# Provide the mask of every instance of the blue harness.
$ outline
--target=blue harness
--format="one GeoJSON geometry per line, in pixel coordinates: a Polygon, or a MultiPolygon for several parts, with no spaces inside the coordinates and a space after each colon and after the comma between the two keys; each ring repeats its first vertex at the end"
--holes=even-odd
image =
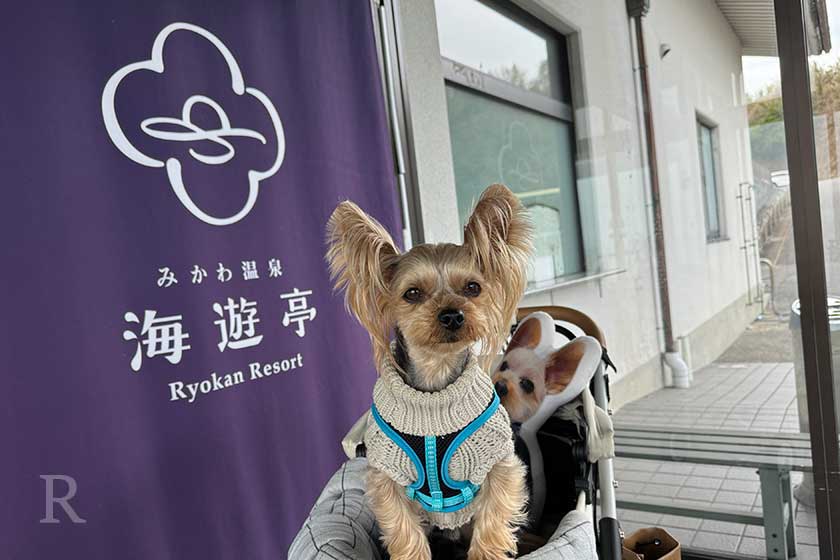
{"type": "Polygon", "coordinates": [[[458,431],[440,436],[418,436],[399,432],[382,418],[374,404],[371,409],[372,416],[383,433],[405,452],[413,464],[417,473],[418,479],[406,488],[406,494],[410,500],[416,500],[426,511],[438,513],[455,512],[467,506],[473,499],[480,487],[467,480],[457,482],[449,477],[449,464],[458,447],[487,422],[496,411],[499,405],[499,397],[494,391],[492,400],[486,409],[476,418],[458,431]],[[442,457],[438,452],[445,449],[442,457]]]}

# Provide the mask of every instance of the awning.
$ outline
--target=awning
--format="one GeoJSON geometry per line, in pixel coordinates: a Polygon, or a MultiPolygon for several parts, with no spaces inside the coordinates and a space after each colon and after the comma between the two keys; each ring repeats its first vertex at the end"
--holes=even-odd
{"type": "MultiPolygon", "coordinates": [[[[777,56],[774,0],[715,0],[719,8],[742,43],[744,56],[777,56]]],[[[818,54],[831,50],[831,44],[825,0],[805,0],[808,7],[806,25],[810,54],[818,54]]]]}

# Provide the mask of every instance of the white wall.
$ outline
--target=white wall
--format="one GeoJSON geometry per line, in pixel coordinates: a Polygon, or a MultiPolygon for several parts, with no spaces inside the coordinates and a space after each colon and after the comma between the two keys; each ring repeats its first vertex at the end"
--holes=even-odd
{"type": "Polygon", "coordinates": [[[444,85],[441,66],[434,4],[433,0],[400,1],[401,45],[405,74],[405,93],[411,121],[408,125],[412,133],[415,153],[414,158],[418,183],[425,242],[430,243],[458,240],[460,232],[444,85]]]}
{"type": "MultiPolygon", "coordinates": [[[[575,307],[591,315],[605,330],[610,351],[623,375],[635,371],[642,381],[634,390],[636,397],[661,385],[657,295],[653,267],[645,157],[632,50],[631,33],[624,0],[517,0],[518,4],[569,38],[578,151],[577,176],[584,223],[587,267],[591,272],[625,270],[618,274],[526,296],[526,305],[554,304],[575,307]]],[[[733,191],[749,171],[748,150],[734,142],[736,132],[746,139],[746,113],[737,103],[732,84],[740,91],[740,44],[711,0],[653,0],[654,8],[647,21],[648,50],[651,61],[668,255],[676,336],[687,334],[744,293],[743,264],[738,248],[740,231],[733,191]],[[732,240],[711,245],[706,244],[694,116],[695,108],[720,125],[726,223],[732,240]],[[659,42],[670,42],[673,52],[661,63],[658,56],[659,42]]],[[[432,212],[422,211],[426,241],[459,241],[457,207],[452,203],[455,190],[433,4],[430,0],[400,3],[405,65],[408,73],[406,87],[416,145],[421,202],[430,201],[432,212]]]]}
{"type": "Polygon", "coordinates": [[[687,334],[724,307],[732,303],[747,291],[740,209],[737,197],[739,183],[752,181],[747,116],[743,99],[741,52],[740,41],[712,0],[653,0],[645,31],[651,71],[651,89],[655,105],[654,115],[656,128],[669,280],[671,289],[674,332],[679,336],[687,334]],[[706,240],[703,206],[703,195],[696,135],[696,118],[698,113],[718,125],[720,168],[720,198],[726,241],[710,243],[706,240]],[[672,50],[663,60],[659,56],[660,43],[668,43],[672,50]]]}
{"type": "Polygon", "coordinates": [[[642,366],[658,355],[657,313],[647,216],[645,176],[642,165],[643,149],[631,50],[629,22],[622,1],[584,2],[586,1],[533,2],[523,5],[528,9],[542,13],[542,19],[562,31],[572,30],[569,40],[579,159],[577,167],[578,189],[582,203],[589,197],[593,212],[585,206],[581,210],[586,222],[583,229],[597,231],[597,246],[587,254],[588,269],[605,271],[624,269],[620,274],[527,297],[525,304],[554,304],[579,308],[593,317],[604,329],[611,355],[615,357],[620,372],[626,373],[642,366]]]}

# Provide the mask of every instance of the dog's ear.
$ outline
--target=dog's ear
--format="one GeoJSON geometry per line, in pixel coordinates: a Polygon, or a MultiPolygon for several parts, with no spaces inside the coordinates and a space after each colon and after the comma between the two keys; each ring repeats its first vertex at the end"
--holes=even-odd
{"type": "Polygon", "coordinates": [[[519,348],[524,348],[535,349],[540,343],[542,335],[542,329],[540,321],[537,317],[531,317],[519,325],[514,333],[512,338],[507,348],[506,353],[508,353],[514,349],[519,348]]]}
{"type": "Polygon", "coordinates": [[[570,342],[554,352],[547,358],[545,372],[545,380],[546,390],[548,394],[554,394],[562,392],[569,384],[572,380],[576,373],[581,360],[586,352],[586,343],[583,339],[570,342]]]}
{"type": "Polygon", "coordinates": [[[464,245],[468,250],[486,279],[499,287],[500,291],[490,303],[494,311],[493,330],[497,333],[498,341],[494,340],[486,350],[489,355],[496,355],[526,286],[526,270],[532,251],[532,227],[526,210],[515,195],[505,186],[497,184],[487,188],[480,197],[464,229],[464,245]]]}
{"type": "Polygon", "coordinates": [[[398,252],[391,237],[381,224],[366,214],[354,203],[346,201],[337,206],[327,223],[327,255],[331,276],[337,290],[345,290],[345,303],[371,335],[375,355],[380,359],[388,350],[389,327],[383,297],[398,257],[398,252]]]}
{"type": "Polygon", "coordinates": [[[532,228],[526,210],[516,196],[504,185],[496,184],[490,186],[482,193],[465,227],[464,236],[464,243],[478,262],[480,268],[485,275],[494,277],[507,276],[512,273],[511,267],[522,270],[522,284],[524,289],[524,274],[532,249],[532,228]]]}

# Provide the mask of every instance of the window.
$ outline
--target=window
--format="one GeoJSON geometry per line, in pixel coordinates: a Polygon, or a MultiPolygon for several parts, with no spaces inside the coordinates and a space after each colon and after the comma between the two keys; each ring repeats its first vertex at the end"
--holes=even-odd
{"type": "Polygon", "coordinates": [[[706,229],[707,239],[716,240],[723,238],[723,230],[721,224],[721,217],[719,201],[718,180],[718,162],[717,129],[699,120],[697,124],[701,179],[703,190],[706,229]]]}
{"type": "Polygon", "coordinates": [[[485,187],[493,183],[503,183],[516,193],[530,212],[535,228],[536,255],[529,278],[533,285],[552,284],[557,278],[582,272],[584,267],[574,166],[575,141],[573,127],[567,52],[565,38],[526,14],[508,7],[478,0],[436,0],[437,21],[444,72],[459,214],[462,224],[467,220],[471,206],[485,187]]]}

